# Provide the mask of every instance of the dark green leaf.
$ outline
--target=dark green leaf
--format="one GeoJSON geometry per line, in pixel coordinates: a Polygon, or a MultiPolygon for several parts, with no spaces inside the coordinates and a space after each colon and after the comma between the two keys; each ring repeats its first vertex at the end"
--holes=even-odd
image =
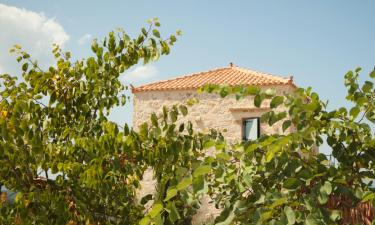
{"type": "Polygon", "coordinates": [[[25,73],[27,71],[28,67],[28,63],[25,63],[22,65],[22,69],[25,73]]]}
{"type": "Polygon", "coordinates": [[[291,125],[291,121],[289,120],[287,120],[283,122],[282,127],[284,133],[291,125]]]}
{"type": "Polygon", "coordinates": [[[293,190],[299,187],[300,183],[300,181],[296,178],[288,178],[283,182],[283,186],[285,189],[289,189],[293,190]]]}
{"type": "Polygon", "coordinates": [[[193,189],[194,193],[199,193],[203,191],[201,190],[205,190],[204,189],[205,182],[203,177],[201,176],[197,177],[196,176],[193,180],[193,189]]]}
{"type": "Polygon", "coordinates": [[[167,207],[166,210],[167,210],[169,214],[169,218],[171,221],[173,223],[180,219],[180,216],[175,204],[175,202],[169,202],[167,207]]]}
{"type": "Polygon", "coordinates": [[[369,81],[365,81],[365,83],[362,87],[362,91],[366,93],[370,92],[371,91],[373,87],[373,83],[369,81]]]}
{"type": "Polygon", "coordinates": [[[183,116],[186,116],[188,113],[187,107],[183,105],[181,105],[180,104],[179,109],[183,116]]]}
{"type": "Polygon", "coordinates": [[[284,100],[284,97],[282,96],[277,96],[273,97],[270,103],[270,107],[273,108],[275,108],[282,104],[284,100]]]}
{"type": "Polygon", "coordinates": [[[370,74],[371,79],[372,78],[375,78],[375,70],[373,70],[370,74]]]}
{"type": "Polygon", "coordinates": [[[155,127],[158,127],[158,121],[157,117],[155,113],[152,113],[151,116],[152,125],[155,127]]]}
{"type": "Polygon", "coordinates": [[[262,99],[261,94],[257,94],[254,98],[254,105],[259,108],[262,102],[262,99]]]}
{"type": "Polygon", "coordinates": [[[178,116],[176,111],[173,110],[169,112],[169,115],[172,122],[176,122],[177,120],[177,118],[178,116]]]}

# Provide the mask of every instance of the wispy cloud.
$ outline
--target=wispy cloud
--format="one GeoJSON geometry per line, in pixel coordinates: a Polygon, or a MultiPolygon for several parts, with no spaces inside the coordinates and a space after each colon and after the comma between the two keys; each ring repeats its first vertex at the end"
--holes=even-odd
{"type": "Polygon", "coordinates": [[[137,66],[124,74],[122,78],[122,81],[126,84],[130,84],[137,85],[144,82],[149,80],[155,77],[159,74],[159,72],[156,67],[153,66],[148,64],[149,65],[143,65],[137,66]]]}
{"type": "Polygon", "coordinates": [[[79,45],[83,45],[85,44],[92,39],[92,35],[90,34],[87,34],[83,35],[80,39],[79,37],[78,43],[79,45]]]}
{"type": "Polygon", "coordinates": [[[1,29],[0,42],[0,61],[3,74],[4,73],[11,73],[11,74],[19,72],[19,68],[13,55],[7,54],[10,48],[15,44],[19,44],[43,65],[45,65],[52,62],[52,56],[51,52],[53,43],[63,46],[70,38],[62,26],[52,18],[47,18],[43,13],[39,13],[16,7],[0,4],[0,25],[1,29]]]}

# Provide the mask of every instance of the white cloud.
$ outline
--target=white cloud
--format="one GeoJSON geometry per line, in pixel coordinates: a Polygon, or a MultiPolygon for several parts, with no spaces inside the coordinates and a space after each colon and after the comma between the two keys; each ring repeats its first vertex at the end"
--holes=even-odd
{"type": "Polygon", "coordinates": [[[92,39],[92,35],[90,34],[86,34],[82,36],[78,41],[79,46],[80,45],[83,45],[92,39]]]}
{"type": "Polygon", "coordinates": [[[124,74],[122,78],[123,82],[127,84],[132,83],[130,84],[137,85],[146,81],[148,81],[153,78],[157,76],[159,73],[159,72],[156,67],[148,64],[147,65],[143,65],[137,66],[124,74]]]}
{"type": "Polygon", "coordinates": [[[53,58],[51,51],[53,42],[62,46],[69,40],[69,36],[61,25],[52,18],[47,18],[43,13],[39,13],[16,7],[0,4],[0,27],[1,31],[0,40],[0,65],[3,73],[8,73],[15,75],[20,71],[16,61],[15,56],[8,53],[10,48],[15,44],[19,44],[31,55],[33,59],[37,59],[42,66],[47,65],[52,62],[53,58]]]}

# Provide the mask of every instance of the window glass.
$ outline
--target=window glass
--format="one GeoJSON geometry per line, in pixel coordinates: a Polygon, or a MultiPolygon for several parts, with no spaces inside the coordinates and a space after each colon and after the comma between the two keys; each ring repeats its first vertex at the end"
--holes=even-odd
{"type": "Polygon", "coordinates": [[[243,140],[256,140],[259,136],[259,118],[252,118],[250,119],[245,119],[243,122],[243,140]]]}

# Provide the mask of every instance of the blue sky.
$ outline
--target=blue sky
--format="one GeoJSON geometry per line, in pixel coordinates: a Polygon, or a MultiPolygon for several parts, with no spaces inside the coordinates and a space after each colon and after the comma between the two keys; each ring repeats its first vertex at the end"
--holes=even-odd
{"type": "MultiPolygon", "coordinates": [[[[375,13],[375,1],[367,0],[356,1],[338,0],[321,0],[309,1],[305,0],[233,1],[166,1],[148,1],[144,0],[132,1],[50,1],[44,0],[34,1],[0,0],[2,4],[32,11],[44,16],[46,20],[53,18],[54,23],[59,24],[68,38],[63,39],[61,35],[55,38],[64,42],[64,48],[71,51],[78,57],[87,57],[90,53],[89,40],[95,37],[101,38],[109,31],[117,27],[121,27],[131,34],[136,35],[142,26],[146,26],[146,19],[157,16],[162,23],[161,32],[166,35],[181,29],[183,33],[169,56],[163,57],[157,62],[145,68],[140,66],[136,71],[150,74],[140,79],[132,77],[132,81],[139,84],[219,67],[227,66],[231,62],[239,66],[270,73],[288,76],[293,74],[296,84],[302,87],[310,86],[325,99],[329,100],[330,108],[346,105],[345,99],[345,89],[343,85],[343,75],[350,69],[360,66],[364,69],[363,78],[375,66],[375,13]]],[[[113,119],[121,123],[131,121],[131,107],[116,109],[112,115],[113,119]]],[[[32,35],[13,35],[11,40],[23,45],[32,35]]],[[[0,52],[0,69],[2,65],[1,60],[8,57],[7,52],[0,52]]],[[[3,41],[0,50],[8,43],[3,41]]],[[[21,24],[17,29],[23,29],[21,24]]]]}

